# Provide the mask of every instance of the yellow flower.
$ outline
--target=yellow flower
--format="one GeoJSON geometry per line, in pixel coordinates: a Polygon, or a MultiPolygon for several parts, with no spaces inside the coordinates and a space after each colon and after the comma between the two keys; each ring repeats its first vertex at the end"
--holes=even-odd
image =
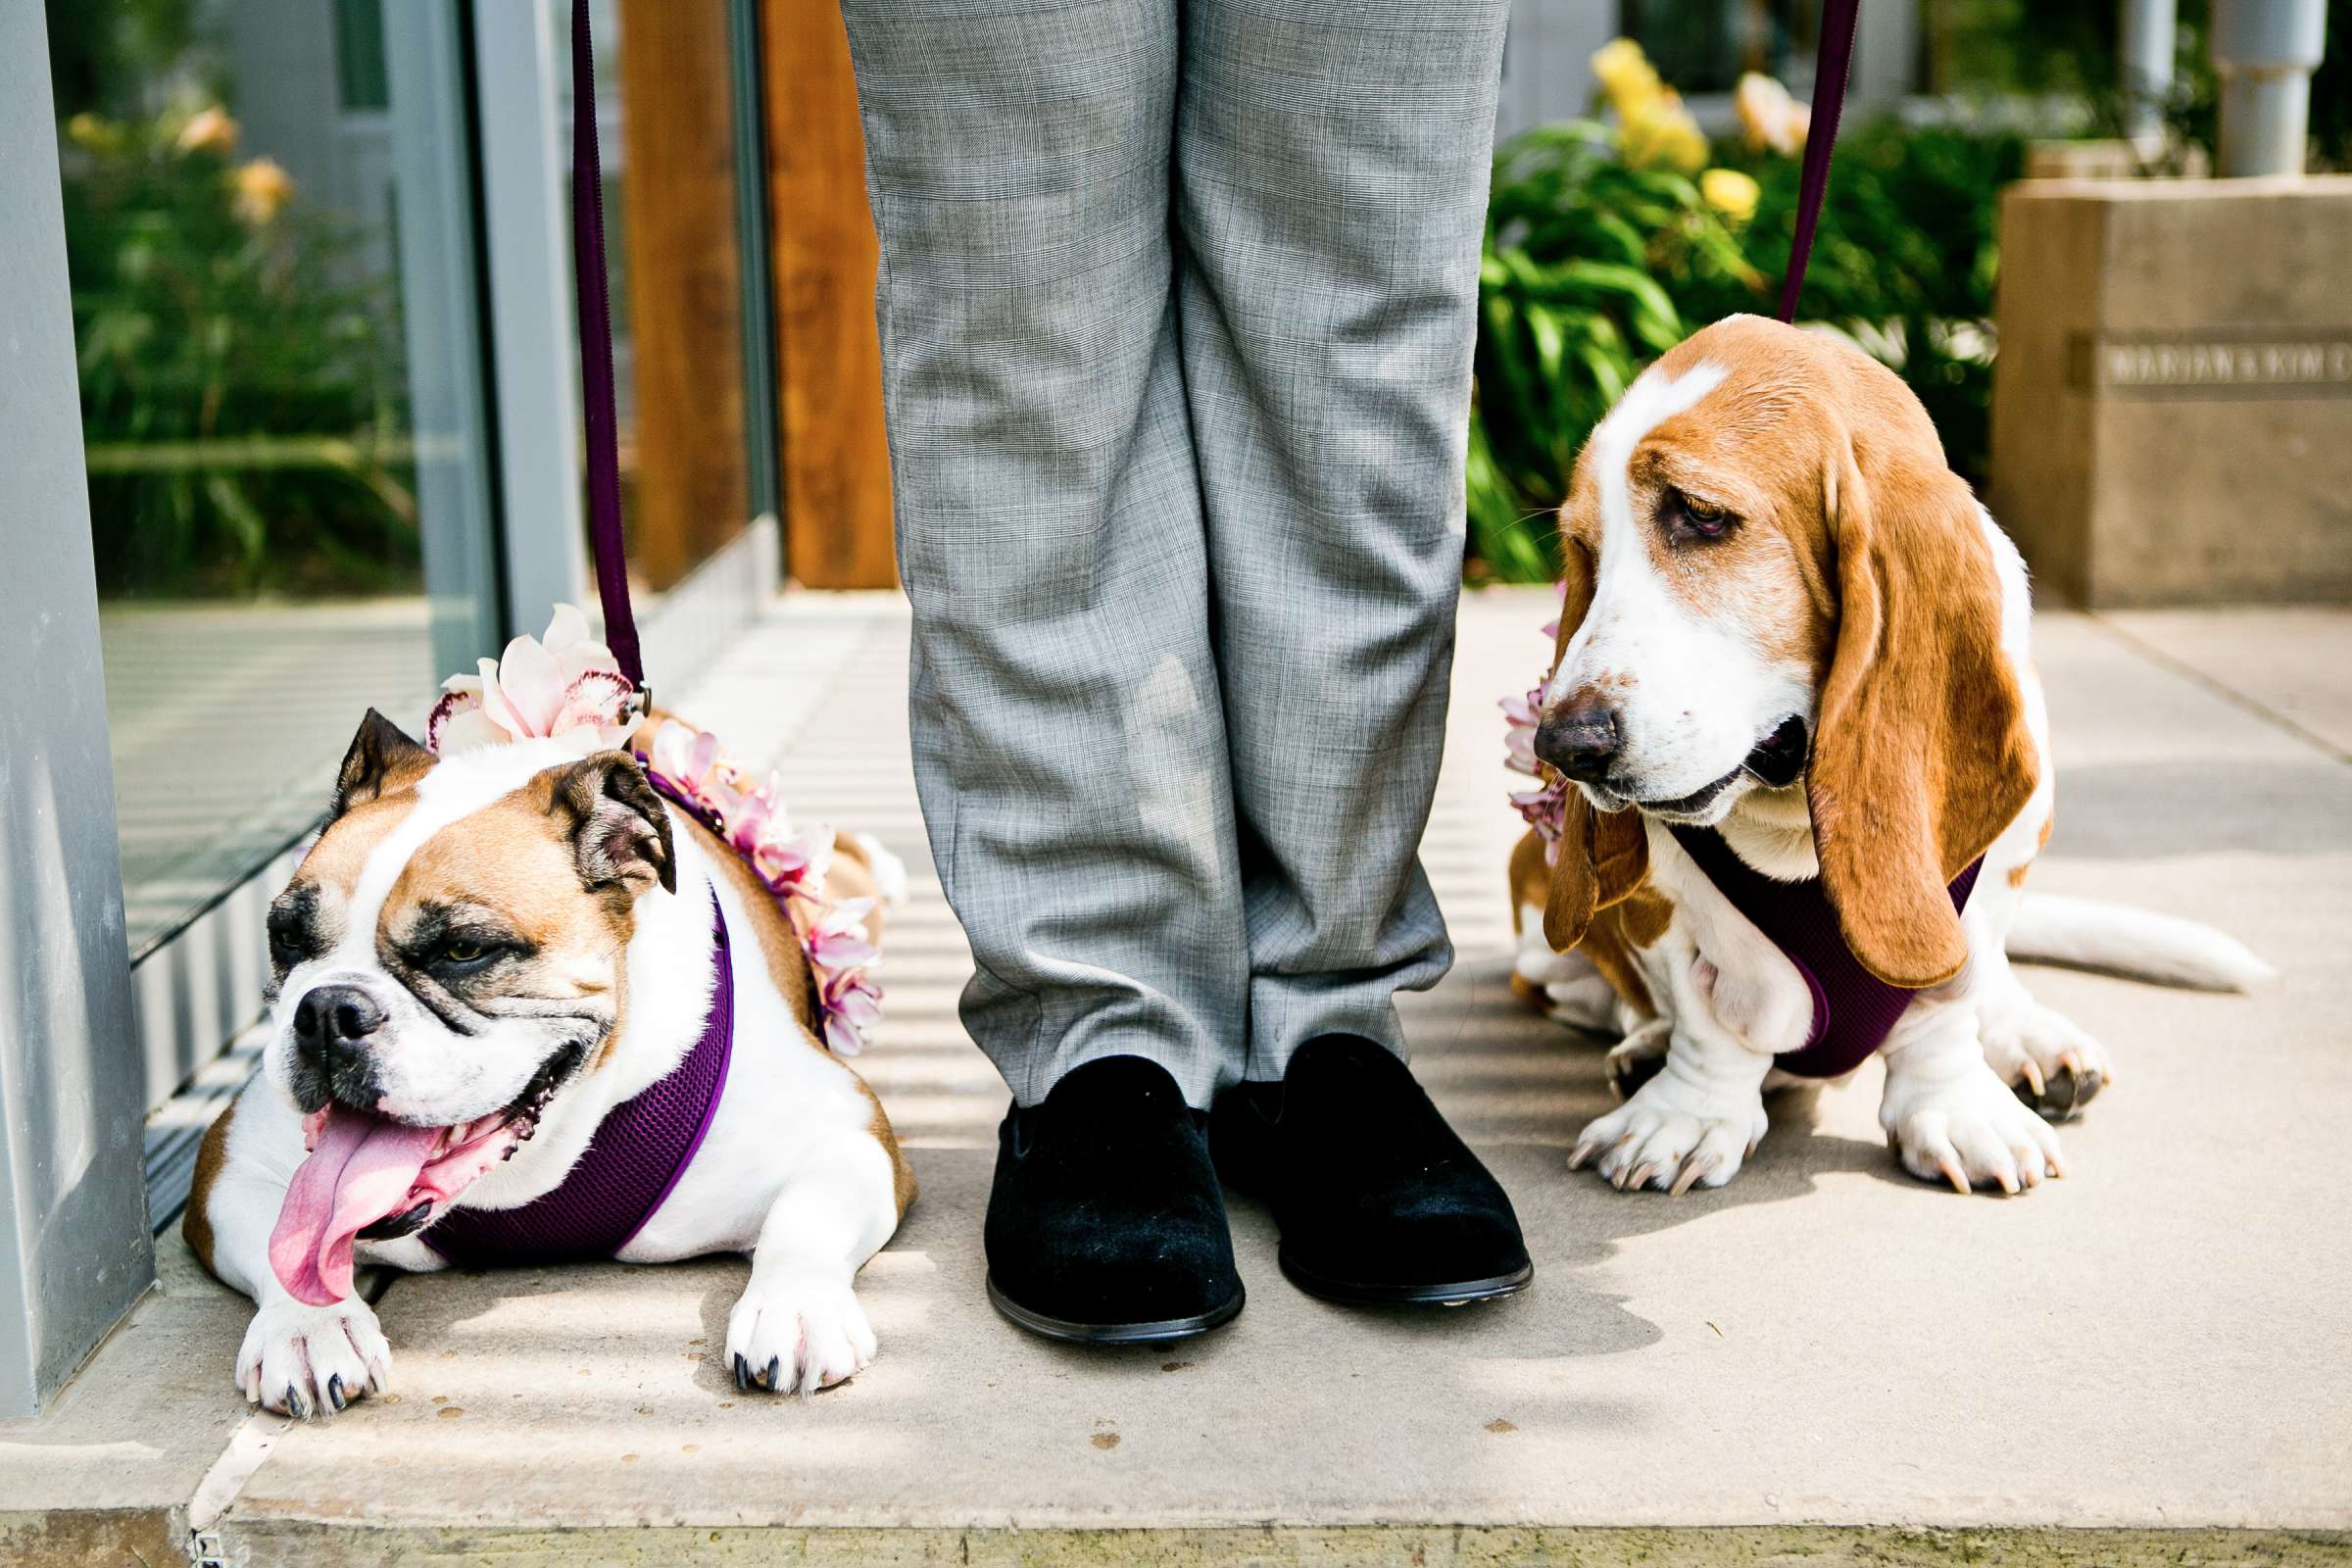
{"type": "Polygon", "coordinates": [[[1809,126],[1809,108],[1796,102],[1780,80],[1755,73],[1742,74],[1735,91],[1735,107],[1750,151],[1770,150],[1787,156],[1802,152],[1809,126]]]}
{"type": "Polygon", "coordinates": [[[205,150],[225,157],[234,151],[240,132],[237,122],[219,107],[208,107],[190,116],[175,138],[175,146],[182,154],[205,150]]]}
{"type": "Polygon", "coordinates": [[[240,220],[256,228],[270,222],[295,192],[295,185],[280,166],[267,158],[259,158],[242,165],[230,175],[233,188],[232,209],[240,220]]]}
{"type": "Polygon", "coordinates": [[[1604,93],[1622,116],[1637,111],[1664,91],[1660,77],[1639,44],[1631,38],[1617,37],[1594,53],[1591,60],[1592,69],[1604,93]]]}
{"type": "Polygon", "coordinates": [[[1713,168],[1705,171],[1699,177],[1699,189],[1704,201],[1735,224],[1743,223],[1754,216],[1760,193],[1758,182],[1744,172],[1725,168],[1713,168]]]}
{"type": "Polygon", "coordinates": [[[122,126],[97,115],[87,111],[74,114],[68,122],[67,134],[72,141],[93,153],[108,154],[121,151],[124,143],[122,126]]]}
{"type": "Polygon", "coordinates": [[[1620,123],[1620,149],[1627,164],[1635,168],[1666,167],[1693,174],[1706,163],[1707,149],[1704,135],[1674,90],[1666,86],[1637,41],[1620,36],[1593,53],[1591,67],[1620,123]]]}
{"type": "Polygon", "coordinates": [[[1703,132],[1672,89],[1661,89],[1658,98],[1636,113],[1625,116],[1621,129],[1621,149],[1625,162],[1632,168],[1666,167],[1688,174],[1695,173],[1706,165],[1709,149],[1703,132]]]}

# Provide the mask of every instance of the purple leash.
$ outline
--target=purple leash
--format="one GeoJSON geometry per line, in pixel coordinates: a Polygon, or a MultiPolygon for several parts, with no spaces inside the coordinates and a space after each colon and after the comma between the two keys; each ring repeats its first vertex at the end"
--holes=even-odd
{"type": "MultiPolygon", "coordinates": [[[[1715,830],[1676,825],[1670,831],[1717,890],[1789,959],[1807,985],[1813,1010],[1805,1044],[1775,1058],[1778,1068],[1800,1077],[1836,1078],[1853,1070],[1880,1048],[1916,995],[1880,979],[1866,970],[1845,940],[1822,879],[1786,883],[1762,875],[1742,861],[1715,830]]],[[[1860,0],[1824,0],[1809,125],[1803,160],[1795,229],[1777,313],[1780,321],[1792,324],[1818,225],[1850,70],[1860,0]]],[[[1947,886],[1955,911],[1963,910],[1983,864],[1981,857],[1947,886]]]]}
{"type": "MultiPolygon", "coordinates": [[[[453,1206],[420,1235],[432,1250],[459,1267],[518,1266],[610,1258],[628,1244],[661,1207],[696,1154],[714,1117],[731,1060],[735,1009],[728,930],[714,886],[710,896],[716,978],[701,1035],[672,1072],[607,1113],[577,1163],[553,1190],[510,1210],[453,1206]]],[[[619,504],[614,376],[603,220],[592,40],[586,0],[574,0],[572,11],[573,88],[572,220],[591,543],[608,646],[632,685],[645,689],[641,651],[631,608],[619,504]]],[[[691,812],[694,804],[662,790],[691,812]]]]}
{"type": "Polygon", "coordinates": [[[608,271],[605,254],[593,51],[587,0],[572,0],[573,145],[571,183],[576,307],[580,347],[591,549],[608,645],[625,676],[640,690],[645,687],[641,649],[631,608],[621,518],[617,460],[616,400],[608,271]]]}
{"type": "Polygon", "coordinates": [[[1796,226],[1777,315],[1782,323],[1793,321],[1827,186],[1829,171],[1848,80],[1858,20],[1859,0],[1824,0],[1808,130],[1802,166],[1796,226]]]}

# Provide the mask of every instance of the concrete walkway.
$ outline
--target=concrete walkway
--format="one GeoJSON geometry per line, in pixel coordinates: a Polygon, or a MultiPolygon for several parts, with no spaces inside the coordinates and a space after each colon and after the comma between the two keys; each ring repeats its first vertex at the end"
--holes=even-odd
{"type": "Polygon", "coordinates": [[[904,736],[904,611],[889,597],[790,599],[679,704],[747,754],[773,753],[799,812],[876,830],[917,865],[915,906],[895,926],[885,1030],[862,1063],[912,1147],[924,1199],[860,1284],[884,1352],[857,1382],[807,1402],[739,1396],[715,1356],[741,1261],[394,1280],[379,1306],[397,1355],[397,1394],[315,1427],[248,1415],[228,1373],[248,1310],[171,1250],[168,1278],[42,1422],[0,1429],[0,1562],[183,1562],[195,1541],[219,1562],[1317,1561],[2297,1562],[2345,1559],[2352,1531],[2352,1229],[2341,1191],[2351,1114],[2352,614],[2044,615],[2037,636],[2062,765],[2058,833],[2038,885],[2194,915],[2225,926],[2285,970],[2260,997],[2189,996],[2076,973],[2038,972],[2034,985],[2116,1051],[2119,1085],[2064,1136],[2075,1176],[2022,1199],[1961,1198],[1901,1175],[1875,1126],[1876,1066],[1846,1087],[1786,1098],[1746,1173],[1721,1194],[1620,1195],[1563,1164],[1577,1130],[1608,1103],[1598,1048],[1522,1011],[1508,996],[1498,698],[1541,673],[1543,595],[1491,591],[1466,603],[1448,761],[1425,852],[1462,954],[1452,978],[1408,1005],[1421,1073],[1515,1196],[1539,1265],[1532,1291],[1492,1306],[1408,1315],[1343,1310],[1302,1298],[1281,1279],[1263,1212],[1236,1206],[1237,1250],[1252,1298],[1233,1329],[1173,1350],[1076,1352],[1017,1334],[985,1307],[978,1230],[1003,1090],[955,1021],[964,950],[925,867],[904,736]]]}

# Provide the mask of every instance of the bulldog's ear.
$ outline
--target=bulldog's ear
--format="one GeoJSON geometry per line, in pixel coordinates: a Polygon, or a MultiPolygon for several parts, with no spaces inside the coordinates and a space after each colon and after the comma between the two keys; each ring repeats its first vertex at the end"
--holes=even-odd
{"type": "Polygon", "coordinates": [[[582,881],[591,888],[618,887],[633,897],[658,884],[668,893],[677,891],[675,858],[669,815],[639,763],[624,751],[602,752],[553,771],[550,811],[565,821],[582,881]]]}
{"type": "MultiPolygon", "coordinates": [[[[1646,878],[1648,863],[1646,831],[1637,810],[1594,811],[1579,789],[1569,787],[1564,798],[1562,838],[1552,849],[1551,875],[1544,921],[1545,939],[1556,952],[1567,952],[1582,942],[1595,913],[1631,896],[1646,878]]],[[[1555,642],[1553,674],[1594,598],[1592,561],[1577,540],[1563,540],[1564,598],[1555,642]]],[[[1546,677],[1546,699],[1552,678],[1546,677]]]]}
{"type": "Polygon", "coordinates": [[[340,766],[329,815],[338,816],[354,808],[411,786],[435,764],[434,755],[371,707],[363,720],[340,766]]]}
{"type": "Polygon", "coordinates": [[[1831,461],[1825,488],[1826,527],[1840,607],[1831,662],[1822,689],[1807,784],[1822,875],[1847,943],[1865,968],[1889,985],[1917,989],[1949,981],[1966,964],[1969,949],[1946,888],[2028,805],[2039,770],[2015,669],[2001,646],[2002,590],[1979,507],[1967,484],[1949,470],[1923,416],[1918,429],[1874,428],[1870,447],[1848,434],[1831,461]]]}

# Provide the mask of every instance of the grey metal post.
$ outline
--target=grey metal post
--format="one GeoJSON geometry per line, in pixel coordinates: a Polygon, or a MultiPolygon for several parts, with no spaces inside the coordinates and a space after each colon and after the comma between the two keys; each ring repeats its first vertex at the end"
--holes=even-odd
{"type": "Polygon", "coordinates": [[[504,524],[508,623],[514,631],[538,633],[556,602],[583,603],[590,592],[584,526],[565,143],[561,134],[556,9],[547,4],[477,5],[473,10],[484,226],[504,524]]]}
{"type": "Polygon", "coordinates": [[[466,136],[465,36],[455,0],[403,0],[380,10],[391,97],[397,236],[419,513],[435,671],[463,670],[500,647],[506,616],[498,586],[481,324],[477,318],[471,180],[466,136]]]}
{"type": "Polygon", "coordinates": [[[2119,53],[2120,84],[2127,98],[2124,130],[2133,140],[2160,138],[2163,130],[2165,104],[2173,90],[2178,33],[2177,0],[2125,0],[2120,23],[2119,53]]]}
{"type": "Polygon", "coordinates": [[[1882,109],[1894,104],[1915,87],[1922,7],[1907,0],[1863,0],[1859,14],[1848,101],[1851,110],[1882,109]]]}
{"type": "Polygon", "coordinates": [[[2305,170],[2310,76],[2323,57],[2326,27],[2326,0],[2213,0],[2210,49],[2221,85],[2217,172],[2223,176],[2298,175],[2305,170]]]}
{"type": "Polygon", "coordinates": [[[131,1008],[57,154],[43,8],[0,4],[0,425],[7,451],[0,467],[0,1417],[32,1415],[155,1278],[141,1162],[142,1072],[131,1008]]]}

